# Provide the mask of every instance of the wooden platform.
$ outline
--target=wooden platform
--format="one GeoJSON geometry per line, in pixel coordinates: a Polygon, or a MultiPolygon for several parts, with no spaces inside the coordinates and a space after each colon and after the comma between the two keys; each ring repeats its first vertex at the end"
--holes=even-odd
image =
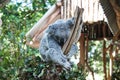
{"type": "Polygon", "coordinates": [[[107,23],[103,21],[97,21],[99,22],[90,23],[86,23],[88,22],[84,23],[84,25],[82,31],[82,33],[85,33],[89,40],[103,40],[104,38],[108,39],[112,39],[113,37],[113,35],[110,29],[109,28],[107,23]]]}

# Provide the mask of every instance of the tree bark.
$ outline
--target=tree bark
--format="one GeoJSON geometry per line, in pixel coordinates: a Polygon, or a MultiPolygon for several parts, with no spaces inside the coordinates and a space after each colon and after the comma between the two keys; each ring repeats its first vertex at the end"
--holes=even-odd
{"type": "Polygon", "coordinates": [[[104,39],[103,44],[103,66],[104,76],[104,80],[107,80],[107,76],[106,67],[106,43],[104,39]]]}

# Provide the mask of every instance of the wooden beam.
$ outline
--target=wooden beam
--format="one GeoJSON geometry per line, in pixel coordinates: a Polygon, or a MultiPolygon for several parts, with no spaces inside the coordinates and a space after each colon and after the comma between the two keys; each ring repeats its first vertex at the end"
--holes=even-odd
{"type": "MultiPolygon", "coordinates": [[[[28,45],[34,48],[38,48],[40,43],[40,41],[43,35],[44,30],[40,31],[36,34],[35,35],[31,41],[28,40],[26,43],[28,45]]],[[[61,17],[59,16],[61,15],[58,15],[54,18],[56,19],[51,20],[47,23],[45,27],[47,28],[48,24],[51,24],[49,23],[51,22],[52,23],[61,17]]]]}
{"type": "Polygon", "coordinates": [[[57,20],[58,19],[60,19],[60,9],[58,9],[46,20],[48,20],[46,24],[44,24],[44,26],[40,29],[39,29],[33,38],[33,42],[34,41],[38,40],[39,42],[39,37],[38,37],[40,33],[42,33],[49,25],[50,24],[51,24],[57,20]]]}
{"type": "Polygon", "coordinates": [[[103,40],[103,66],[104,76],[104,80],[107,80],[107,76],[106,67],[106,42],[107,41],[103,40]]]}
{"type": "Polygon", "coordinates": [[[48,17],[52,15],[58,8],[59,8],[61,7],[57,6],[57,4],[54,4],[45,14],[32,28],[33,29],[29,29],[31,30],[26,33],[26,37],[28,37],[33,38],[33,36],[38,32],[36,31],[40,29],[44,26],[43,25],[47,23],[47,21],[48,17]]]}
{"type": "Polygon", "coordinates": [[[77,5],[75,13],[75,23],[70,35],[67,41],[63,47],[63,49],[62,49],[65,55],[66,54],[69,52],[69,51],[72,45],[75,41],[77,33],[77,32],[81,26],[80,26],[82,18],[81,20],[83,12],[83,11],[82,7],[81,10],[77,5]]]}
{"type": "Polygon", "coordinates": [[[77,19],[76,18],[78,18],[78,12],[79,8],[77,6],[75,12],[75,17],[74,16],[75,21],[74,22],[74,26],[69,37],[67,41],[64,45],[62,49],[62,51],[65,53],[63,54],[67,54],[66,51],[65,51],[69,43],[73,33],[76,23],[77,19]]]}

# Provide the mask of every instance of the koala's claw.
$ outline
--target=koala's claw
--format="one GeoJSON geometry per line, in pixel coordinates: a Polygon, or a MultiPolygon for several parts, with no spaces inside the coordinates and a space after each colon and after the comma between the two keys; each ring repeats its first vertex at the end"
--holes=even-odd
{"type": "Polygon", "coordinates": [[[65,69],[70,70],[71,68],[71,67],[70,63],[63,65],[65,69]]]}

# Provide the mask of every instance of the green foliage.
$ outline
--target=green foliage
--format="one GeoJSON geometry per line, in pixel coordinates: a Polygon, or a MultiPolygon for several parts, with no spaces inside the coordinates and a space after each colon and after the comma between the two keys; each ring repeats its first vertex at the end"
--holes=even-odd
{"type": "Polygon", "coordinates": [[[74,66],[72,70],[69,72],[63,72],[61,76],[61,80],[86,80],[87,73],[84,71],[82,67],[78,69],[78,68],[74,66]]]}
{"type": "Polygon", "coordinates": [[[102,46],[103,42],[101,41],[90,41],[92,42],[88,42],[90,43],[89,46],[90,46],[88,50],[90,52],[88,53],[89,61],[88,59],[89,64],[94,72],[97,73],[103,73],[103,68],[102,64],[103,66],[102,61],[103,63],[102,58],[102,49],[103,47],[102,46]]]}
{"type": "MultiPolygon", "coordinates": [[[[63,70],[60,71],[58,76],[58,70],[56,70],[56,67],[55,67],[50,64],[43,62],[42,62],[40,57],[39,52],[37,49],[33,49],[29,47],[25,44],[26,40],[25,35],[28,30],[39,20],[48,9],[48,7],[52,5],[55,1],[56,0],[47,0],[47,2],[44,1],[46,0],[31,0],[29,4],[27,1],[28,0],[23,0],[23,1],[19,3],[15,3],[11,2],[7,5],[0,9],[0,13],[3,24],[0,28],[0,68],[0,80],[38,80],[38,79],[42,80],[46,80],[50,78],[56,79],[63,80],[68,80],[66,79],[75,80],[81,78],[80,76],[82,76],[83,79],[81,80],[85,79],[85,76],[83,72],[82,74],[82,70],[83,69],[79,70],[77,68],[70,72],[72,74],[67,74],[69,73],[63,70]],[[22,5],[25,4],[25,6],[22,5]]],[[[53,79],[49,79],[51,80],[53,79]]]]}
{"type": "Polygon", "coordinates": [[[114,66],[114,70],[112,74],[112,80],[120,80],[120,54],[118,54],[115,58],[114,66]]]}
{"type": "Polygon", "coordinates": [[[21,68],[20,71],[20,72],[18,76],[20,80],[85,80],[86,76],[86,72],[84,72],[82,68],[78,69],[78,68],[74,66],[74,68],[70,71],[66,71],[62,69],[62,67],[54,65],[50,62],[51,63],[48,63],[42,62],[41,57],[40,59],[39,55],[34,55],[30,57],[25,61],[25,65],[27,66],[21,68]]]}
{"type": "MultiPolygon", "coordinates": [[[[28,2],[29,0],[22,0],[22,2],[16,3],[12,3],[16,0],[13,0],[13,2],[11,2],[7,5],[1,8],[0,9],[0,16],[3,22],[3,24],[0,28],[0,72],[0,80],[85,80],[85,78],[87,75],[87,74],[82,68],[78,69],[75,65],[71,71],[66,71],[64,70],[59,66],[52,65],[51,62],[49,64],[42,61],[40,57],[39,51],[36,49],[31,48],[25,44],[26,40],[25,36],[26,32],[30,30],[30,29],[45,13],[49,8],[50,6],[54,4],[56,0],[31,0],[28,2]]],[[[103,73],[102,54],[102,46],[103,42],[101,41],[91,41],[89,45],[90,46],[88,50],[89,51],[88,60],[90,66],[95,73],[103,73]]],[[[120,75],[120,70],[119,66],[120,66],[119,61],[116,61],[115,69],[115,70],[113,73],[113,80],[120,75]]],[[[107,54],[107,62],[109,57],[107,54]]],[[[109,43],[110,42],[106,43],[109,44],[109,43]]]]}
{"type": "Polygon", "coordinates": [[[26,66],[25,63],[25,61],[29,59],[30,56],[31,58],[31,54],[38,54],[38,50],[30,48],[31,47],[26,46],[25,41],[26,41],[25,36],[26,32],[32,27],[35,22],[37,22],[40,17],[44,14],[43,10],[45,9],[43,7],[41,11],[40,5],[41,4],[37,3],[34,6],[38,7],[38,10],[34,9],[32,9],[33,6],[31,6],[31,9],[28,5],[27,5],[23,7],[22,5],[23,3],[28,4],[24,2],[22,3],[18,3],[14,4],[12,2],[2,8],[1,7],[0,14],[2,14],[1,18],[3,22],[3,24],[0,28],[1,35],[0,38],[0,80],[15,80],[19,78],[17,77],[19,73],[21,68],[26,66]],[[40,6],[36,6],[38,4],[40,6]]]}

